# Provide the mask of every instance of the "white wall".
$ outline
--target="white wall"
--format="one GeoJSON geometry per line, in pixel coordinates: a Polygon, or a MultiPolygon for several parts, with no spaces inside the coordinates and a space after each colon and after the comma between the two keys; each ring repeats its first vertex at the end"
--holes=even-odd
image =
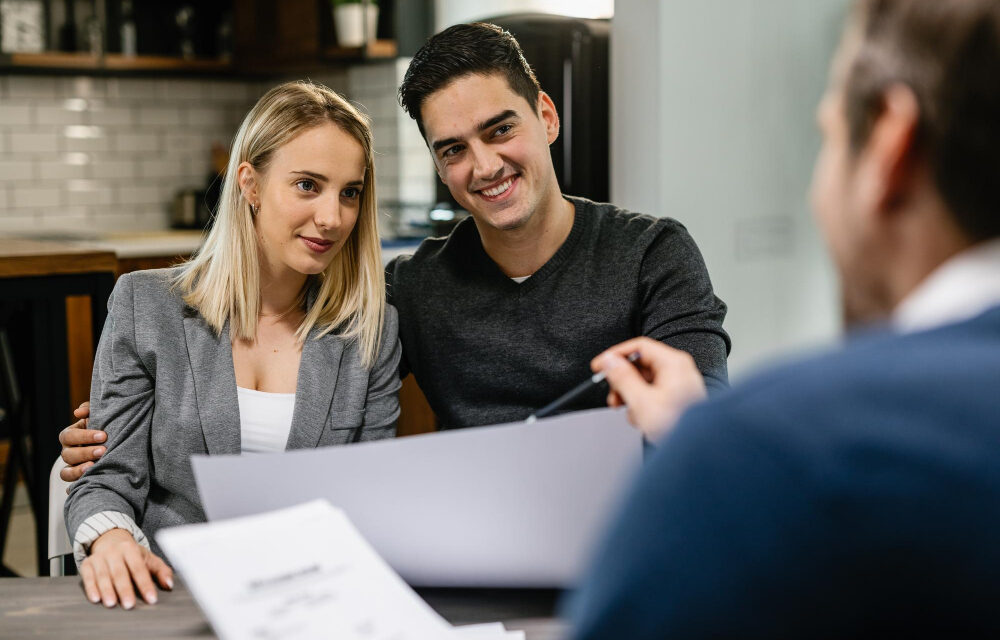
{"type": "Polygon", "coordinates": [[[614,14],[614,0],[439,0],[435,0],[435,31],[438,32],[451,25],[502,15],[525,12],[537,12],[576,17],[593,18],[608,18],[614,14]]]}
{"type": "Polygon", "coordinates": [[[734,380],[767,358],[831,341],[840,329],[835,277],[808,208],[807,192],[819,140],[813,113],[824,88],[828,61],[837,41],[848,0],[773,0],[763,3],[746,0],[702,0],[698,2],[663,2],[659,0],[618,1],[612,31],[611,199],[620,206],[679,219],[690,230],[705,256],[717,292],[730,306],[726,326],[734,341],[729,367],[734,380]]]}

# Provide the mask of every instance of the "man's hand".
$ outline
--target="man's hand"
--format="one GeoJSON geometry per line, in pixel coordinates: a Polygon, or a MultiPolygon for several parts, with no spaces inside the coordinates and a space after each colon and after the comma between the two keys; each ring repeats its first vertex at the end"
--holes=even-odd
{"type": "Polygon", "coordinates": [[[155,604],[158,599],[152,575],[163,589],[173,589],[173,571],[163,560],[144,547],[138,544],[129,532],[122,529],[111,529],[100,536],[91,544],[90,555],[80,564],[80,573],[87,598],[94,603],[102,602],[109,608],[120,602],[124,609],[131,609],[135,604],[135,588],[147,603],[155,604]]]}
{"type": "Polygon", "coordinates": [[[80,478],[87,469],[91,467],[98,458],[105,453],[106,449],[102,444],[107,440],[107,434],[103,431],[87,429],[87,419],[89,415],[89,402],[85,402],[73,412],[79,420],[60,432],[59,441],[63,448],[61,454],[62,460],[69,465],[60,471],[60,477],[67,482],[73,482],[80,478]]]}
{"type": "Polygon", "coordinates": [[[624,342],[609,349],[591,361],[591,369],[596,372],[603,371],[611,388],[608,398],[609,407],[628,406],[628,420],[641,430],[649,440],[655,441],[671,429],[678,418],[688,406],[706,397],[704,380],[691,355],[646,337],[641,337],[624,342]],[[639,359],[633,367],[626,359],[627,355],[638,352],[639,359]]]}

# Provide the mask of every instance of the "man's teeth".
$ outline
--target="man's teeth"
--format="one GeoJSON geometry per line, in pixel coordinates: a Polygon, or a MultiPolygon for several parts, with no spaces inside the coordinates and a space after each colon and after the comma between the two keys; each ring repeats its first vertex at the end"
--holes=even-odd
{"type": "Polygon", "coordinates": [[[490,197],[494,197],[499,195],[507,191],[511,186],[513,182],[513,178],[510,178],[496,187],[491,189],[486,189],[482,190],[482,193],[490,197]]]}

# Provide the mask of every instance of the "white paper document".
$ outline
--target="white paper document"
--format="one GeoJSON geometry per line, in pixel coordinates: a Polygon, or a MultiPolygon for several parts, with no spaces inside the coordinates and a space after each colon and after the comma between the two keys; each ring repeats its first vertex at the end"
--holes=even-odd
{"type": "Polygon", "coordinates": [[[204,509],[210,520],[254,514],[322,498],[343,510],[369,543],[411,586],[566,587],[574,584],[626,485],[641,465],[641,435],[627,423],[624,411],[605,409],[564,415],[528,424],[523,423],[467,429],[337,447],[248,456],[194,456],[192,462],[204,509]]]}
{"type": "Polygon", "coordinates": [[[364,540],[342,511],[321,500],[268,513],[207,524],[196,524],[160,530],[156,540],[182,576],[217,633],[223,640],[333,638],[340,640],[488,640],[511,639],[501,624],[477,626],[463,630],[455,629],[423,601],[389,567],[364,540]]]}

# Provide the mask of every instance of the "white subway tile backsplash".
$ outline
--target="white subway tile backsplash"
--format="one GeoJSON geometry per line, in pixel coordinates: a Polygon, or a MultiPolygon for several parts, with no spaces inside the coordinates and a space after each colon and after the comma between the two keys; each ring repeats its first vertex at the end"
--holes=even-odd
{"type": "Polygon", "coordinates": [[[215,108],[193,107],[186,110],[186,124],[191,127],[208,128],[219,128],[224,127],[228,124],[229,116],[227,110],[216,107],[215,108]]]}
{"type": "Polygon", "coordinates": [[[71,79],[64,85],[63,92],[66,97],[90,99],[102,98],[107,95],[107,79],[83,76],[79,76],[71,79]]]}
{"type": "Polygon", "coordinates": [[[11,189],[9,198],[11,207],[16,208],[27,208],[56,207],[62,204],[60,185],[57,183],[50,187],[24,186],[15,186],[11,189]]]}
{"type": "Polygon", "coordinates": [[[44,76],[7,76],[7,98],[41,98],[53,100],[59,96],[57,78],[44,76]]]}
{"type": "Polygon", "coordinates": [[[66,231],[91,231],[93,226],[89,208],[77,206],[66,206],[39,216],[36,223],[38,229],[66,231]]]}
{"type": "Polygon", "coordinates": [[[55,154],[59,149],[59,136],[54,132],[14,131],[10,131],[9,136],[10,152],[22,154],[55,154]]]}
{"type": "Polygon", "coordinates": [[[110,185],[94,180],[71,180],[66,183],[66,203],[71,206],[111,205],[114,201],[113,191],[110,185]]]}
{"type": "Polygon", "coordinates": [[[174,178],[184,175],[184,168],[181,162],[177,159],[155,157],[153,158],[143,158],[138,161],[139,169],[139,177],[157,180],[165,178],[174,178]]]}
{"type": "Polygon", "coordinates": [[[89,117],[89,122],[94,125],[98,125],[120,127],[130,127],[136,123],[135,109],[130,106],[121,106],[113,105],[105,101],[95,101],[90,104],[86,113],[89,117]]]}
{"type": "Polygon", "coordinates": [[[157,94],[157,81],[146,79],[124,78],[107,78],[106,94],[109,99],[131,99],[143,101],[154,104],[158,101],[157,94]]]}
{"type": "Polygon", "coordinates": [[[7,181],[17,181],[30,180],[34,177],[32,165],[29,161],[24,161],[0,160],[0,183],[7,181]]]}
{"type": "Polygon", "coordinates": [[[113,147],[116,151],[125,153],[138,152],[153,152],[158,151],[161,147],[161,136],[156,133],[142,132],[138,133],[132,132],[125,131],[117,133],[114,142],[113,147]]]}
{"type": "Polygon", "coordinates": [[[63,141],[63,151],[73,153],[86,152],[84,153],[105,152],[110,151],[110,142],[102,131],[100,135],[81,137],[70,135],[65,135],[63,141]]]}
{"type": "Polygon", "coordinates": [[[177,100],[201,100],[205,94],[205,83],[194,80],[164,80],[158,83],[157,89],[160,99],[168,100],[172,101],[177,100]]]}
{"type": "Polygon", "coordinates": [[[138,164],[133,160],[127,160],[115,159],[105,156],[96,156],[90,168],[90,173],[92,178],[100,180],[131,179],[138,177],[138,164]]]}
{"type": "Polygon", "coordinates": [[[21,232],[37,228],[39,217],[34,211],[0,211],[0,232],[21,232]]]}
{"type": "Polygon", "coordinates": [[[122,205],[154,205],[161,202],[161,189],[157,185],[137,183],[119,186],[117,190],[117,202],[122,205]]]}
{"type": "Polygon", "coordinates": [[[0,104],[0,127],[9,126],[23,126],[31,124],[31,108],[27,102],[20,104],[12,104],[8,103],[0,104]]]}
{"type": "Polygon", "coordinates": [[[90,159],[87,154],[80,154],[86,162],[82,163],[76,162],[76,154],[67,154],[60,157],[34,160],[35,174],[40,180],[60,180],[83,179],[88,177],[90,159]]]}
{"type": "Polygon", "coordinates": [[[120,231],[165,229],[168,225],[168,217],[165,209],[142,207],[133,207],[131,208],[114,209],[108,208],[96,210],[92,216],[94,229],[100,231],[120,231]]]}
{"type": "Polygon", "coordinates": [[[181,110],[177,106],[165,107],[160,107],[140,106],[138,113],[138,121],[140,126],[179,126],[182,120],[181,115],[181,110]]]}
{"type": "Polygon", "coordinates": [[[40,126],[61,125],[83,125],[86,121],[87,115],[84,111],[80,111],[69,109],[63,104],[58,104],[54,105],[40,105],[34,107],[35,119],[35,124],[40,126]]]}

